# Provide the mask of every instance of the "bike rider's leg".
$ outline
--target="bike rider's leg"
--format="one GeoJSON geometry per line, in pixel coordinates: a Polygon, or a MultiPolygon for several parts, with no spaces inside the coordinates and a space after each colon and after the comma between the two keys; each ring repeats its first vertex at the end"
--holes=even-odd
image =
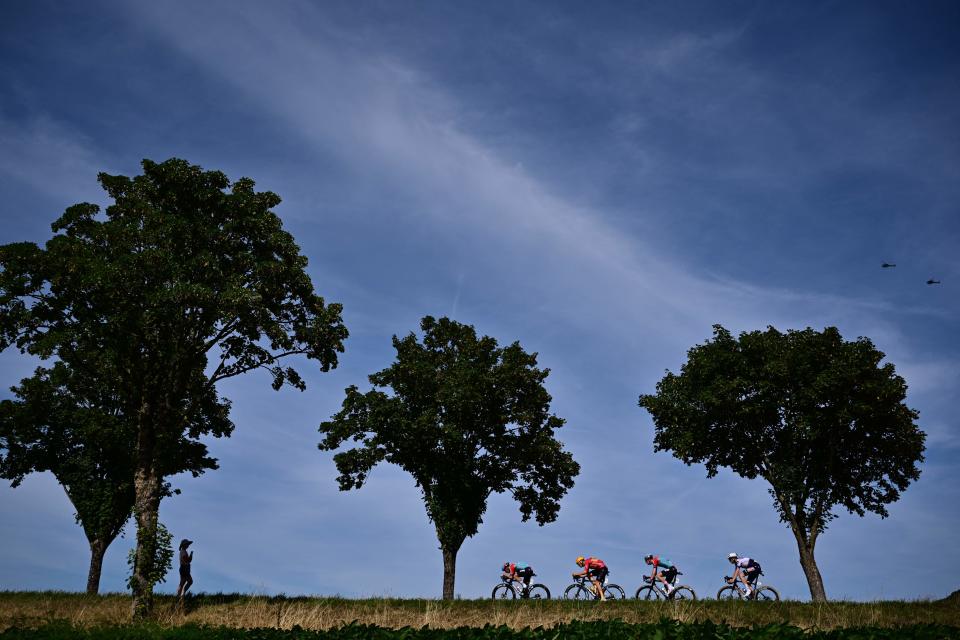
{"type": "Polygon", "coordinates": [[[754,594],[755,588],[755,583],[758,576],[756,571],[748,569],[748,570],[744,572],[744,583],[745,583],[747,592],[746,595],[747,598],[752,598],[754,594]]]}
{"type": "Polygon", "coordinates": [[[665,589],[668,596],[672,594],[672,587],[662,571],[657,573],[657,579],[664,584],[665,589]]]}
{"type": "Polygon", "coordinates": [[[750,588],[747,579],[746,573],[739,568],[736,568],[730,582],[737,590],[742,592],[740,588],[737,584],[738,580],[743,583],[746,590],[747,597],[749,597],[750,592],[750,588]]]}
{"type": "Polygon", "coordinates": [[[597,573],[591,570],[588,574],[588,578],[591,583],[592,591],[597,598],[603,599],[602,585],[598,579],[597,573]]]}

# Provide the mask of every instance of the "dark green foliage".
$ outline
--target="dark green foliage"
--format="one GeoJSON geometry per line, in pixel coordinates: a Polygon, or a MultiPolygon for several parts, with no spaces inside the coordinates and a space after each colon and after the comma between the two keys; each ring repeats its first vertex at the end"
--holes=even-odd
{"type": "Polygon", "coordinates": [[[915,422],[919,415],[905,404],[907,385],[867,337],[845,342],[837,329],[778,332],[775,328],[741,334],[738,340],[720,325],[714,327],[714,339],[691,349],[679,375],[668,372],[657,385],[657,394],[640,396],[640,404],[654,416],[656,451],[670,451],[686,464],[703,463],[710,478],[723,466],[746,478],[762,477],[767,481],[781,520],[790,525],[800,546],[801,558],[815,600],[823,596],[818,571],[814,576],[813,549],[817,538],[840,507],[862,516],[868,511],[886,517],[886,508],[920,473],[925,436],[915,422]]]}
{"type": "MultiPolygon", "coordinates": [[[[150,562],[149,572],[145,576],[152,587],[166,581],[166,576],[172,567],[174,554],[173,545],[173,536],[163,524],[158,522],[156,528],[154,540],[147,551],[150,562]]],[[[131,571],[128,581],[128,586],[132,591],[135,577],[140,573],[137,569],[136,565],[138,553],[136,549],[129,549],[127,561],[131,571]]]]}
{"type": "MultiPolygon", "coordinates": [[[[137,426],[136,421],[125,415],[117,396],[102,369],[95,375],[78,373],[62,362],[56,362],[52,368],[38,368],[33,376],[12,389],[17,399],[0,402],[0,478],[8,479],[15,488],[29,473],[51,471],[62,485],[76,511],[75,516],[84,531],[91,549],[91,563],[87,586],[89,593],[97,592],[103,554],[130,518],[134,503],[134,478],[137,426]]],[[[216,469],[216,461],[208,456],[206,445],[183,434],[180,441],[163,460],[162,476],[188,471],[195,476],[208,469],[216,469]]],[[[198,431],[214,430],[213,423],[225,419],[225,407],[211,399],[197,404],[190,421],[198,423],[198,431]]],[[[87,363],[98,360],[99,352],[87,355],[87,363]]],[[[162,493],[168,495],[174,492],[165,482],[162,493]]]]}
{"type": "Polygon", "coordinates": [[[98,205],[84,203],[72,206],[51,226],[55,234],[43,250],[30,242],[1,246],[0,346],[14,345],[41,358],[56,355],[68,362],[78,347],[94,342],[111,349],[112,363],[131,381],[155,384],[168,383],[174,391],[190,385],[209,384],[259,367],[270,371],[275,389],[287,383],[304,388],[297,371],[279,365],[280,356],[295,353],[317,360],[324,371],[335,366],[346,332],[340,320],[340,305],[324,305],[305,271],[307,260],[270,208],[281,202],[275,193],[254,191],[254,181],[244,177],[231,184],[225,175],[173,159],[160,164],[143,160],[144,175],[132,178],[99,174],[100,183],[114,201],[101,219],[98,205]],[[209,379],[203,373],[210,354],[217,367],[209,379]]]}
{"type": "Polygon", "coordinates": [[[371,469],[382,461],[396,464],[412,475],[421,491],[429,519],[434,523],[445,561],[444,597],[453,597],[452,566],[448,567],[465,539],[477,533],[491,493],[509,492],[517,501],[524,521],[534,517],[540,525],[556,520],[560,499],[571,487],[580,467],[553,434],[565,421],[549,412],[551,398],[542,384],[550,371],[537,368],[536,354],[527,354],[517,342],[502,348],[489,336],[478,337],[473,327],[444,318],[437,320],[428,316],[422,319],[423,342],[412,333],[402,338],[392,337],[397,359],[391,366],[368,377],[376,388],[363,394],[354,386],[347,388],[342,410],[319,427],[325,438],[319,445],[322,450],[335,450],[346,442],[360,443],[357,447],[335,454],[341,491],[362,487],[371,469]]]}
{"type": "MultiPolygon", "coordinates": [[[[337,304],[325,305],[306,272],[307,261],[272,209],[281,201],[275,193],[254,191],[254,181],[243,177],[232,184],[222,172],[207,171],[176,158],[159,164],[144,159],[142,176],[99,175],[99,181],[113,202],[101,216],[99,207],[85,202],[71,207],[51,226],[55,235],[41,248],[29,242],[0,246],[0,348],[11,346],[42,358],[57,357],[77,376],[90,376],[114,395],[110,406],[136,425],[134,485],[138,532],[138,571],[149,571],[144,545],[155,538],[156,517],[165,489],[163,477],[181,455],[180,446],[203,436],[228,436],[232,429],[228,403],[217,397],[217,382],[258,369],[268,372],[275,390],[287,384],[302,390],[305,386],[299,372],[282,364],[287,356],[300,355],[317,362],[323,372],[335,367],[346,333],[337,304]]],[[[143,574],[135,588],[137,616],[149,611],[151,592],[143,574]]]]}
{"type": "Polygon", "coordinates": [[[0,402],[0,476],[10,481],[13,487],[18,487],[26,475],[35,472],[51,471],[63,486],[75,509],[77,521],[83,528],[88,540],[113,540],[130,517],[134,500],[132,452],[135,448],[135,432],[108,404],[109,390],[88,386],[89,378],[70,375],[70,370],[60,362],[51,369],[38,368],[33,377],[23,379],[20,385],[11,388],[17,399],[0,402]]]}
{"type": "Polygon", "coordinates": [[[298,627],[287,630],[267,628],[249,629],[185,626],[181,627],[135,626],[121,627],[79,628],[64,624],[54,624],[38,629],[10,629],[0,634],[0,638],[23,640],[59,640],[64,639],[99,640],[509,640],[798,640],[947,640],[960,637],[960,628],[934,625],[920,625],[889,629],[859,628],[824,631],[807,631],[787,625],[775,624],[750,628],[740,628],[714,624],[710,622],[686,624],[664,619],[660,623],[634,625],[618,621],[564,623],[551,628],[513,629],[505,626],[465,627],[454,629],[409,628],[391,629],[368,625],[351,625],[324,631],[305,630],[298,627]]]}

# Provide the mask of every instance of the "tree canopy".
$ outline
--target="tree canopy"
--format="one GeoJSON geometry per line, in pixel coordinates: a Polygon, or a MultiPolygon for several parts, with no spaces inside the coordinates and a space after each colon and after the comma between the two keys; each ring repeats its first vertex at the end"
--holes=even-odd
{"type": "Polygon", "coordinates": [[[249,177],[232,182],[220,171],[207,171],[176,158],[160,163],[143,160],[143,174],[133,177],[100,173],[99,180],[112,202],[101,216],[98,205],[83,203],[70,207],[52,226],[54,235],[43,248],[28,242],[0,246],[0,347],[13,346],[43,358],[56,357],[77,372],[106,370],[120,409],[137,424],[135,484],[138,543],[134,596],[135,616],[145,616],[151,607],[150,548],[156,538],[156,517],[163,491],[164,460],[189,436],[229,435],[230,421],[196,422],[197,404],[212,400],[217,382],[261,368],[269,373],[275,390],[287,384],[300,389],[306,387],[298,370],[283,364],[289,356],[300,355],[316,362],[323,372],[335,367],[347,335],[338,304],[327,304],[316,294],[298,246],[272,210],[281,200],[272,191],[257,192],[249,177]]]}
{"type": "Polygon", "coordinates": [[[320,426],[322,450],[336,450],[348,441],[358,445],[335,455],[340,490],[361,488],[374,466],[383,461],[398,465],[412,476],[422,495],[429,520],[434,524],[444,557],[443,598],[453,598],[456,554],[466,538],[477,534],[491,494],[509,492],[519,505],[523,522],[533,517],[540,525],[556,520],[562,496],[572,487],[580,467],[555,437],[555,431],[563,426],[564,420],[550,413],[550,397],[543,384],[550,370],[537,368],[537,354],[527,354],[517,342],[501,348],[492,336],[478,337],[473,327],[447,319],[427,316],[421,320],[422,342],[412,333],[402,338],[392,337],[397,359],[390,367],[368,376],[375,388],[362,394],[355,385],[347,388],[341,411],[320,426]]]}
{"type": "Polygon", "coordinates": [[[907,384],[867,337],[845,342],[837,328],[781,332],[773,328],[743,333],[737,338],[717,324],[713,339],[691,349],[679,375],[669,372],[658,382],[655,395],[641,395],[639,405],[648,410],[654,419],[656,451],[668,451],[687,464],[704,464],[710,478],[723,466],[746,478],[765,478],[781,520],[788,524],[796,537],[803,567],[815,600],[826,598],[813,553],[817,537],[835,516],[838,507],[861,516],[868,512],[887,517],[887,505],[897,500],[904,489],[919,476],[926,437],[915,422],[919,414],[905,404],[907,384]]]}

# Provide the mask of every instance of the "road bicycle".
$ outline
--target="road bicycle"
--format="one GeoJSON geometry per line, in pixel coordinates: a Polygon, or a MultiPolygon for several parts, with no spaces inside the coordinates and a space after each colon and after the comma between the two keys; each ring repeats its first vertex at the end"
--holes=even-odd
{"type": "Polygon", "coordinates": [[[662,587],[662,583],[656,579],[651,582],[650,576],[644,576],[643,579],[647,584],[638,588],[634,598],[645,600],[696,600],[696,595],[693,589],[687,585],[676,585],[677,576],[682,575],[682,572],[677,572],[670,581],[674,589],[670,594],[662,587]]]}
{"type": "MultiPolygon", "coordinates": [[[[594,592],[592,581],[586,576],[577,576],[573,584],[567,587],[564,593],[564,599],[585,600],[600,599],[594,592]]],[[[613,583],[608,583],[605,577],[603,587],[603,591],[606,598],[616,600],[626,598],[625,592],[621,586],[613,583]]]]}
{"type": "Polygon", "coordinates": [[[491,597],[494,599],[503,599],[507,600],[518,599],[532,599],[539,600],[552,598],[549,590],[544,584],[532,584],[528,587],[511,579],[501,576],[501,581],[493,588],[491,597]]]}
{"type": "MultiPolygon", "coordinates": [[[[739,580],[734,583],[725,585],[718,590],[716,597],[719,600],[739,600],[744,599],[771,602],[780,600],[779,592],[773,587],[768,585],[762,585],[759,575],[753,586],[753,591],[748,597],[745,588],[741,588],[739,580]]],[[[731,576],[725,576],[725,582],[731,581],[731,576]]],[[[760,575],[764,575],[761,570],[760,575]]]]}

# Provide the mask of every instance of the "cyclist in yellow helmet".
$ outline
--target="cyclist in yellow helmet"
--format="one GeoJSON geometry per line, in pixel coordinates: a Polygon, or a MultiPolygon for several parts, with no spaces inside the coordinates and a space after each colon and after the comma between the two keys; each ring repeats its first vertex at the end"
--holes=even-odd
{"type": "Polygon", "coordinates": [[[575,578],[583,576],[587,576],[591,580],[595,593],[602,602],[606,600],[603,588],[603,581],[609,572],[608,568],[604,562],[598,558],[578,556],[576,560],[576,564],[584,569],[580,572],[576,572],[571,575],[575,578]]]}

